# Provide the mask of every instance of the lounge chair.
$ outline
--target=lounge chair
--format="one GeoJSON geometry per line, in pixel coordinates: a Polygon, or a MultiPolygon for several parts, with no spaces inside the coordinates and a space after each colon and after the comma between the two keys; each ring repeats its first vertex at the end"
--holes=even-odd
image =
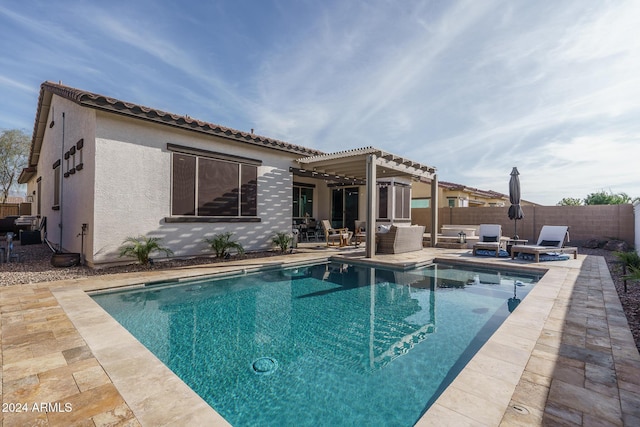
{"type": "Polygon", "coordinates": [[[511,258],[514,259],[517,253],[524,253],[533,254],[535,262],[540,262],[540,254],[551,253],[573,253],[575,260],[577,257],[577,247],[564,247],[565,237],[569,242],[568,231],[569,226],[556,226],[544,225],[541,230],[536,245],[514,245],[511,249],[511,258]]]}
{"type": "Polygon", "coordinates": [[[348,228],[335,228],[331,227],[329,220],[322,220],[321,222],[324,230],[327,246],[330,246],[333,241],[335,247],[335,242],[338,242],[339,246],[343,246],[347,245],[353,236],[353,232],[349,231],[348,228]]]}
{"type": "Polygon", "coordinates": [[[478,250],[485,250],[494,251],[497,258],[499,255],[502,244],[501,240],[502,236],[501,229],[501,225],[497,224],[481,224],[478,231],[479,241],[473,245],[473,255],[475,256],[478,250]]]}

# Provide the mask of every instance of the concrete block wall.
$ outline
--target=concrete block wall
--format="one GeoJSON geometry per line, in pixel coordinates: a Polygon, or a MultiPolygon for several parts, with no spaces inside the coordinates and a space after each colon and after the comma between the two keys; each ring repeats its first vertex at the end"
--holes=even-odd
{"type": "MultiPolygon", "coordinates": [[[[517,221],[517,233],[520,238],[535,242],[543,225],[568,225],[570,229],[570,239],[578,243],[593,238],[613,238],[623,240],[633,245],[637,239],[639,205],[635,207],[637,213],[634,219],[634,206],[630,204],[622,205],[562,206],[523,206],[524,219],[517,221]]],[[[439,219],[438,232],[444,224],[474,224],[493,223],[502,225],[503,234],[507,236],[513,236],[515,232],[514,221],[507,218],[508,207],[482,207],[450,208],[439,208],[439,219]]],[[[431,232],[430,215],[430,209],[412,209],[412,222],[427,226],[427,232],[431,232]]]]}
{"type": "Polygon", "coordinates": [[[634,214],[635,234],[635,247],[638,254],[640,254],[640,201],[635,203],[634,204],[634,214]]]}

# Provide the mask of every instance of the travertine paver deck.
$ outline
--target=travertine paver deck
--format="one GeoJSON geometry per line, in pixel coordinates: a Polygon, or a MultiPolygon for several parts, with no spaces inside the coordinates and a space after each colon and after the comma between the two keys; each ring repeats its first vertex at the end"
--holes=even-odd
{"type": "MultiPolygon", "coordinates": [[[[439,258],[455,261],[474,262],[550,269],[545,276],[423,417],[417,425],[487,426],[510,425],[640,425],[640,359],[603,258],[581,256],[576,260],[535,264],[491,258],[470,257],[467,251],[427,249],[421,252],[376,257],[375,262],[409,265],[439,258]]],[[[48,425],[128,425],[225,425],[225,421],[86,295],[85,291],[188,276],[213,274],[232,270],[257,268],[264,263],[273,265],[336,256],[363,262],[362,251],[334,250],[311,250],[306,253],[228,264],[102,277],[62,282],[8,287],[0,289],[0,316],[2,336],[0,355],[2,366],[1,389],[3,404],[28,403],[28,412],[2,411],[3,426],[48,425]],[[32,405],[50,404],[46,412],[36,411],[32,405]]]]}

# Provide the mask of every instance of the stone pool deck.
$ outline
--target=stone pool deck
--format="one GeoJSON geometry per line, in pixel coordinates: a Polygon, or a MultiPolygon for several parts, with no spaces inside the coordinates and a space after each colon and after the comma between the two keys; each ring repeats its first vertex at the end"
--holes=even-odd
{"type": "MultiPolygon", "coordinates": [[[[600,257],[579,255],[577,260],[535,263],[470,256],[470,250],[425,249],[409,254],[376,256],[374,262],[408,266],[436,259],[549,270],[542,279],[416,425],[424,426],[511,426],[552,425],[575,426],[640,426],[640,359],[604,259],[600,257]]],[[[363,250],[301,249],[297,253],[286,256],[176,269],[6,287],[0,289],[1,361],[2,426],[117,426],[229,425],[223,419],[92,300],[85,292],[155,281],[224,273],[243,269],[247,271],[266,265],[282,265],[332,257],[363,262],[363,250]]]]}

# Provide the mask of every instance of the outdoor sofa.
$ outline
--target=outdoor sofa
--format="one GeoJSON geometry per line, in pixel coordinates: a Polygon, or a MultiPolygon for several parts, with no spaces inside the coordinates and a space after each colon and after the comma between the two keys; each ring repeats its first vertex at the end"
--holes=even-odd
{"type": "Polygon", "coordinates": [[[384,254],[396,254],[423,250],[423,238],[425,227],[420,225],[400,226],[392,225],[388,231],[384,233],[380,232],[376,233],[377,247],[377,253],[384,254]]]}

